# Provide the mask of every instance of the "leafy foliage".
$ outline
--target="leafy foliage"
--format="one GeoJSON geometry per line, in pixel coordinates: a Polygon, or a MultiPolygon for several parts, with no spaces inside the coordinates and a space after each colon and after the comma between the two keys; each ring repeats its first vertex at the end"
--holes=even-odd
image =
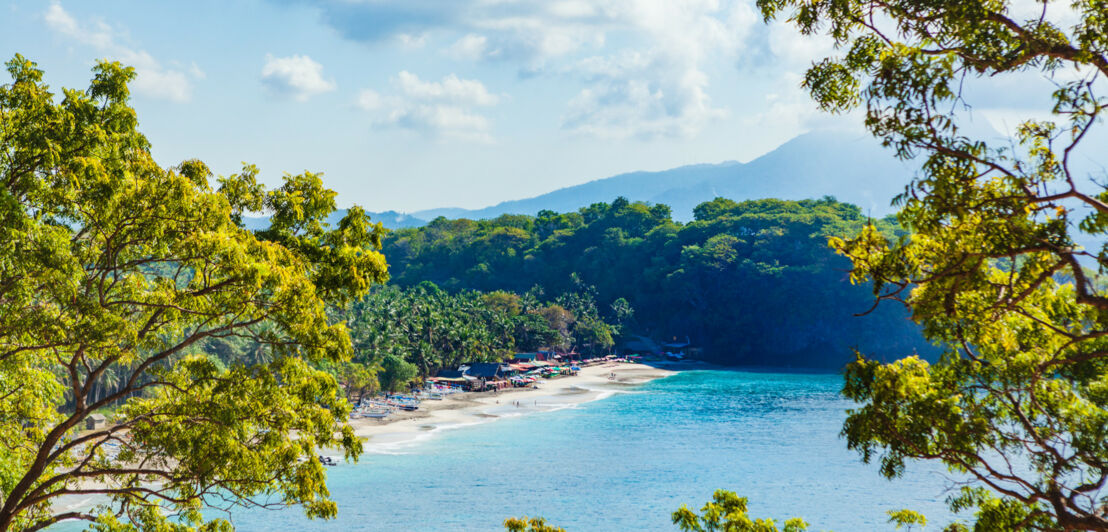
{"type": "Polygon", "coordinates": [[[507,518],[504,523],[505,529],[511,532],[566,532],[564,529],[547,524],[543,518],[527,518],[526,516],[521,518],[507,518]]]}
{"type": "Polygon", "coordinates": [[[925,516],[917,512],[906,509],[890,511],[887,513],[890,517],[889,522],[896,524],[896,529],[905,528],[910,531],[914,525],[919,525],[921,528],[926,526],[927,520],[925,516]]]}
{"type": "Polygon", "coordinates": [[[1108,530],[1108,501],[1103,490],[1108,478],[1108,299],[1102,292],[1108,257],[1108,190],[1075,168],[1088,135],[1102,119],[1108,59],[1108,6],[1101,0],[1023,3],[995,0],[758,0],[765,17],[785,16],[803,32],[829,34],[846,53],[814,63],[804,80],[814,99],[825,109],[842,112],[864,104],[866,127],[904,157],[921,156],[922,171],[902,197],[898,221],[914,235],[893,239],[870,226],[855,238],[832,241],[835,248],[854,262],[853,281],[872,282],[876,298],[906,303],[930,339],[944,343],[946,352],[937,365],[912,357],[888,365],[861,358],[848,368],[844,393],[859,403],[842,429],[849,445],[867,460],[879,460],[885,476],[896,477],[911,459],[936,460],[977,482],[950,500],[952,509],[976,512],[975,530],[1108,530]],[[1018,83],[1041,76],[1051,79],[1049,118],[1022,122],[1014,138],[999,145],[968,136],[963,129],[966,102],[961,91],[988,78],[1018,83]]]}
{"type": "Polygon", "coordinates": [[[354,208],[333,230],[320,221],[334,210],[334,193],[323,188],[318,174],[288,175],[280,188],[268,192],[256,182],[256,169],[249,167],[212,185],[210,170],[197,160],[164,170],[151,159],[149,142],[137,131],[138,118],[126,102],[134,71],[114,63],[99,63],[88,90],[51,94],[35,64],[18,55],[7,64],[11,82],[0,87],[0,339],[0,530],[36,530],[65,519],[95,521],[97,529],[227,529],[225,521],[204,524],[198,510],[205,505],[301,505],[310,517],[332,517],[336,512],[315,457],[320,446],[336,446],[355,459],[362,446],[344,420],[349,409],[342,389],[322,366],[343,364],[352,354],[347,327],[328,318],[325,307],[361,298],[372,284],[387,281],[386,261],[378,250],[383,229],[354,208]],[[248,339],[258,350],[249,358],[224,361],[196,352],[199,346],[222,339],[248,339]],[[106,495],[109,501],[91,512],[59,510],[51,504],[64,495],[106,495]],[[255,234],[240,227],[242,213],[260,208],[274,213],[270,230],[255,234]],[[112,415],[108,425],[84,430],[85,418],[98,411],[112,415]]]}
{"type": "MultiPolygon", "coordinates": [[[[506,216],[484,221],[436,219],[423,228],[399,230],[385,238],[384,251],[390,257],[394,282],[406,287],[430,280],[446,289],[508,290],[520,293],[538,285],[549,293],[570,293],[557,301],[578,318],[578,344],[603,343],[624,333],[643,332],[664,340],[689,337],[721,362],[785,366],[840,367],[851,359],[851,346],[892,353],[923,345],[916,328],[900,310],[883,308],[860,320],[851,314],[867,310],[873,302],[864,288],[852,286],[844,272],[850,265],[827,248],[828,236],[860,231],[866,220],[858,208],[830,199],[795,201],[769,200],[737,202],[721,198],[699,205],[695,222],[685,225],[672,222],[667,206],[633,203],[621,198],[609,204],[595,204],[574,213],[541,212],[536,216],[506,216]],[[605,330],[600,321],[619,326],[605,330]]],[[[877,224],[892,237],[900,234],[892,223],[883,220],[877,224]]],[[[544,314],[554,324],[553,309],[544,314]]]]}
{"type": "Polygon", "coordinates": [[[390,392],[396,392],[402,390],[404,386],[413,380],[418,374],[418,368],[413,364],[404,360],[396,355],[389,354],[384,357],[381,363],[381,370],[378,375],[382,390],[383,389],[390,392]]]}
{"type": "MultiPolygon", "coordinates": [[[[682,532],[802,532],[808,529],[808,524],[801,519],[793,518],[786,520],[783,527],[779,529],[773,519],[752,519],[748,513],[748,500],[727,490],[717,490],[710,501],[701,509],[699,514],[684,505],[672,514],[672,521],[682,532]]],[[[554,527],[541,518],[531,518],[508,518],[503,524],[508,532],[564,532],[564,529],[554,527]]]]}
{"type": "Polygon", "coordinates": [[[570,310],[556,302],[541,303],[536,292],[524,296],[502,291],[487,293],[473,291],[447,292],[426,281],[410,288],[386,286],[372,290],[368,297],[354,304],[340,315],[350,324],[355,350],[354,361],[366,367],[382,366],[387,371],[378,373],[382,389],[395,390],[418,375],[428,376],[443,368],[452,368],[464,363],[502,360],[517,351],[531,351],[544,347],[576,348],[589,353],[601,353],[612,346],[611,326],[599,318],[589,292],[564,294],[557,299],[574,310],[570,310]],[[413,365],[413,371],[403,370],[399,362],[413,365]]]}
{"type": "MultiPolygon", "coordinates": [[[[713,499],[702,508],[699,515],[684,505],[677,511],[672,514],[672,520],[683,532],[779,532],[775,521],[771,519],[751,519],[748,514],[747,499],[725,490],[717,490],[713,495],[713,499]]],[[[808,528],[808,524],[796,517],[786,520],[780,532],[802,532],[808,528]]]]}

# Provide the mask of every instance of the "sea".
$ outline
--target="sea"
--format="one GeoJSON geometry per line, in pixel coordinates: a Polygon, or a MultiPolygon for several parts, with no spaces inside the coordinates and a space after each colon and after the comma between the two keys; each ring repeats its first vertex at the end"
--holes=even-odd
{"type": "Polygon", "coordinates": [[[367,443],[367,453],[355,464],[346,463],[328,469],[328,485],[340,509],[336,520],[309,520],[297,509],[232,511],[230,519],[240,531],[309,530],[344,531],[502,531],[505,517],[540,516],[570,532],[599,531],[675,531],[670,515],[683,505],[699,509],[719,488],[748,497],[751,517],[776,519],[780,526],[787,517],[802,517],[814,530],[861,531],[895,530],[886,512],[906,508],[925,514],[934,531],[963,516],[952,515],[944,502],[955,488],[955,479],[941,467],[928,463],[912,464],[903,477],[890,481],[879,475],[876,464],[864,464],[839,435],[846,410],[855,405],[840,396],[841,375],[729,370],[686,371],[640,385],[608,388],[601,400],[515,416],[504,415],[481,423],[433,429],[423,437],[403,442],[367,443]]]}

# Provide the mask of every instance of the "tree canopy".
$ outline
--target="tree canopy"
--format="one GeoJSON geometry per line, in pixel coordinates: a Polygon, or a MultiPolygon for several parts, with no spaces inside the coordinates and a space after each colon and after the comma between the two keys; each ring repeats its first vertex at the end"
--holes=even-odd
{"type": "MultiPolygon", "coordinates": [[[[851,285],[846,274],[850,264],[827,248],[828,236],[858,232],[867,221],[859,208],[827,198],[801,201],[765,200],[737,202],[722,198],[698,205],[694,223],[674,223],[666,206],[630,202],[620,197],[609,204],[598,203],[573,213],[540,212],[537,216],[506,216],[484,221],[438,219],[421,228],[399,230],[385,237],[384,250],[390,259],[394,283],[406,287],[430,280],[447,290],[509,290],[522,293],[537,285],[547,293],[590,295],[596,302],[581,305],[576,295],[557,301],[577,315],[579,334],[591,329],[581,324],[584,315],[592,323],[619,324],[620,331],[590,330],[596,342],[605,342],[611,332],[635,332],[668,341],[688,339],[705,348],[710,358],[728,364],[840,368],[851,360],[852,346],[890,354],[929,348],[903,310],[884,307],[863,319],[853,316],[873,306],[865,287],[851,285]]],[[[879,221],[875,224],[891,237],[902,234],[894,223],[879,221]]],[[[553,309],[544,312],[547,318],[555,318],[553,309]]]]}
{"type": "MultiPolygon", "coordinates": [[[[345,421],[349,407],[336,380],[319,366],[347,361],[352,351],[347,325],[328,318],[325,306],[360,299],[373,284],[387,281],[386,263],[379,249],[383,229],[355,207],[332,229],[321,221],[335,209],[334,193],[323,188],[319,174],[286,175],[283,185],[271,191],[258,184],[253,166],[214,182],[209,168],[194,159],[166,169],[155,163],[127,97],[134,70],[106,61],[96,65],[89,89],[51,93],[36,65],[18,54],[6,65],[12,81],[0,87],[0,339],[0,530],[36,530],[63,520],[96,521],[98,529],[154,529],[175,513],[181,526],[201,526],[200,507],[256,504],[301,505],[310,517],[334,516],[321,465],[314,459],[320,446],[336,446],[355,459],[362,446],[345,421]],[[225,363],[196,349],[212,339],[249,338],[258,351],[250,359],[225,363]],[[104,495],[108,501],[91,510],[61,511],[51,504],[63,495],[104,495]],[[272,213],[272,227],[257,234],[241,228],[242,213],[261,210],[272,213]],[[85,429],[85,420],[93,413],[107,414],[109,423],[85,429]]],[[[214,529],[227,526],[219,520],[202,526],[214,529]]]]}
{"type": "Polygon", "coordinates": [[[393,367],[394,371],[379,374],[382,388],[396,390],[416,376],[433,376],[441,369],[453,368],[465,363],[498,361],[508,358],[516,352],[530,352],[546,348],[561,348],[595,355],[606,354],[613,344],[613,326],[600,318],[590,291],[564,293],[553,301],[543,301],[538,289],[522,295],[503,291],[485,293],[469,290],[450,293],[426,281],[412,287],[385,286],[376,288],[364,299],[352,305],[339,314],[349,323],[355,350],[354,361],[365,367],[393,367]],[[413,365],[414,372],[397,382],[392,377],[401,366],[398,361],[413,365]]]}
{"type": "Polygon", "coordinates": [[[1108,60],[1108,6],[1101,0],[1014,2],[999,0],[758,0],[765,18],[785,17],[804,33],[829,35],[843,53],[816,62],[805,77],[805,85],[822,108],[838,112],[864,106],[866,128],[904,157],[918,157],[922,164],[919,175],[900,199],[899,223],[913,233],[910,237],[890,238],[871,225],[855,238],[834,241],[835,248],[854,262],[853,280],[870,282],[878,299],[906,303],[930,339],[943,343],[945,354],[937,365],[912,357],[888,365],[862,358],[848,368],[844,393],[859,403],[842,429],[849,445],[867,460],[879,460],[883,474],[895,478],[912,459],[938,460],[975,483],[950,499],[952,509],[975,512],[975,530],[1108,530],[1108,500],[1103,491],[1108,478],[1108,300],[1103,291],[1103,272],[1108,263],[1108,192],[1096,176],[1080,172],[1077,160],[1090,149],[1103,156],[1103,146],[1083,146],[1102,120],[1108,60]],[[1029,92],[1041,86],[1042,117],[1021,122],[1012,139],[993,140],[971,136],[965,126],[973,100],[967,94],[996,80],[1019,85],[1029,92]]]}

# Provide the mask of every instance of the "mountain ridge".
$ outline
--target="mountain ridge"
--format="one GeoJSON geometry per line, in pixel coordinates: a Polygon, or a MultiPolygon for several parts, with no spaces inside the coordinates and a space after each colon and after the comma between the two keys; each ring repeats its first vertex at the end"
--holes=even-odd
{"type": "MultiPolygon", "coordinates": [[[[910,164],[902,162],[870,136],[863,133],[822,130],[803,134],[748,162],[730,161],[692,164],[659,171],[633,171],[590,181],[527,198],[505,201],[478,209],[447,207],[404,213],[394,211],[370,212],[371,220],[392,229],[420,226],[438,217],[480,219],[494,218],[503,214],[535,215],[540,211],[572,212],[594,203],[609,202],[618,197],[670,206],[675,220],[685,222],[692,221],[694,206],[720,196],[737,201],[768,198],[796,200],[832,196],[841,201],[856,204],[873,217],[882,217],[893,212],[891,201],[909,182],[914,170],[910,164]]],[[[248,228],[257,229],[269,226],[266,217],[245,218],[248,228]]],[[[334,225],[347,211],[340,208],[327,219],[334,225]]]]}
{"type": "Polygon", "coordinates": [[[449,208],[429,209],[410,213],[415,218],[430,220],[437,217],[483,219],[505,214],[535,214],[544,209],[567,213],[597,202],[608,202],[620,196],[636,201],[667,204],[672,208],[675,220],[690,221],[695,205],[721,196],[738,201],[763,198],[798,199],[832,196],[857,205],[877,216],[892,213],[891,200],[909,181],[914,169],[897,159],[869,135],[831,131],[814,131],[797,136],[774,149],[746,163],[731,161],[687,165],[660,171],[635,171],[574,185],[529,198],[507,201],[479,209],[449,208]]]}

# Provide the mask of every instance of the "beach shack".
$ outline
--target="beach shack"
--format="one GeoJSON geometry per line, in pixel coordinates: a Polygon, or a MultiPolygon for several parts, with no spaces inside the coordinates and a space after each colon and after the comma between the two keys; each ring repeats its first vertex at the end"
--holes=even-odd
{"type": "Polygon", "coordinates": [[[435,377],[430,378],[428,381],[445,386],[459,387],[465,390],[469,390],[473,388],[473,384],[477,379],[466,376],[462,370],[440,370],[435,377]]]}
{"type": "Polygon", "coordinates": [[[528,363],[545,359],[540,357],[540,353],[534,352],[530,353],[517,353],[513,355],[512,362],[515,363],[528,363]]]}
{"type": "Polygon", "coordinates": [[[510,384],[507,379],[508,375],[508,369],[497,362],[493,363],[470,363],[465,371],[465,375],[476,379],[482,383],[479,389],[499,389],[508,387],[510,384]]]}
{"type": "Polygon", "coordinates": [[[96,430],[104,428],[107,426],[107,417],[102,414],[92,414],[85,419],[86,430],[96,430]]]}
{"type": "Polygon", "coordinates": [[[509,364],[512,370],[511,374],[517,375],[519,374],[526,373],[536,368],[534,364],[522,362],[509,364]]]}
{"type": "Polygon", "coordinates": [[[665,351],[666,358],[673,360],[685,360],[689,358],[696,358],[700,356],[701,350],[697,347],[693,346],[688,336],[682,342],[675,337],[670,341],[661,344],[665,351]]]}

